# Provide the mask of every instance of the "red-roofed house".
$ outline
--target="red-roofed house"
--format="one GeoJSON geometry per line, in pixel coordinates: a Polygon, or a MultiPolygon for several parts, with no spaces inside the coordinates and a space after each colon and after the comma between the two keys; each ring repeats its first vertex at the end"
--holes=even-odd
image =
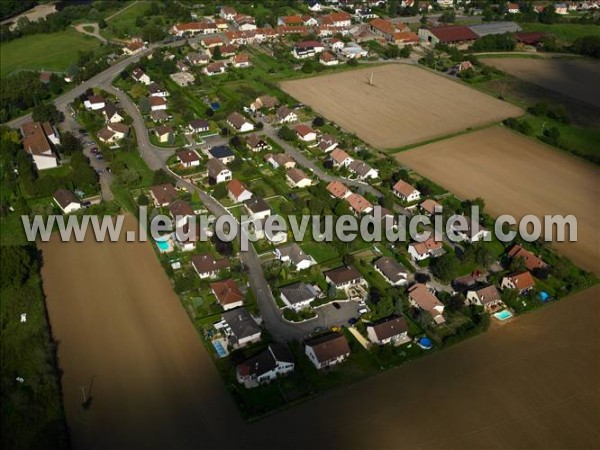
{"type": "Polygon", "coordinates": [[[399,180],[393,187],[393,193],[404,201],[407,202],[411,202],[416,201],[420,199],[420,192],[411,185],[403,180],[399,180]]]}
{"type": "Polygon", "coordinates": [[[467,44],[475,41],[478,37],[476,33],[472,31],[469,27],[460,25],[453,25],[451,26],[443,26],[431,28],[429,29],[423,28],[419,30],[419,37],[422,42],[427,42],[434,46],[439,43],[453,45],[467,44]]]}
{"type": "Polygon", "coordinates": [[[530,290],[535,287],[535,282],[530,272],[526,271],[525,272],[518,274],[508,276],[502,278],[501,289],[514,289],[518,291],[522,295],[526,293],[530,290]]]}
{"type": "Polygon", "coordinates": [[[243,183],[236,179],[232,179],[227,185],[228,195],[231,200],[236,203],[245,201],[251,198],[253,194],[247,189],[243,183]]]}
{"type": "Polygon", "coordinates": [[[210,287],[218,302],[222,306],[224,310],[228,310],[243,306],[244,295],[239,288],[234,280],[228,278],[227,280],[210,283],[210,287]]]}
{"type": "Polygon", "coordinates": [[[316,132],[311,128],[308,126],[304,124],[300,124],[295,127],[295,131],[299,139],[305,142],[311,142],[316,140],[317,139],[316,132]]]}

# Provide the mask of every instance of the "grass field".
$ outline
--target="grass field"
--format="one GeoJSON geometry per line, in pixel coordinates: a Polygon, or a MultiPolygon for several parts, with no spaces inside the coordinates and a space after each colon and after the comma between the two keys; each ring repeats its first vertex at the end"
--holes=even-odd
{"type": "Polygon", "coordinates": [[[577,242],[554,244],[559,252],[569,257],[577,265],[598,274],[599,245],[597,203],[600,192],[600,170],[593,165],[501,127],[494,127],[432,144],[398,154],[396,159],[462,198],[485,198],[487,212],[494,216],[510,214],[518,219],[530,213],[540,217],[546,214],[573,214],[577,219],[577,242]]]}
{"type": "Polygon", "coordinates": [[[151,2],[143,1],[139,1],[124,9],[127,5],[124,6],[119,13],[107,21],[108,27],[100,30],[101,35],[107,38],[112,38],[116,30],[122,31],[128,34],[132,34],[137,28],[135,24],[137,17],[144,17],[145,12],[151,7],[151,2]]]}
{"type": "Polygon", "coordinates": [[[589,59],[550,59],[496,58],[483,58],[482,62],[497,68],[512,75],[551,90],[595,106],[600,107],[600,66],[600,62],[589,59]]]}
{"type": "Polygon", "coordinates": [[[429,140],[498,121],[508,117],[520,116],[523,112],[520,108],[481,93],[462,84],[420,68],[394,64],[313,78],[282,82],[282,89],[300,101],[310,106],[316,111],[372,145],[382,149],[396,148],[429,140]],[[373,87],[367,82],[373,72],[373,87]]]}
{"type": "Polygon", "coordinates": [[[101,45],[99,40],[90,36],[87,36],[72,29],[63,31],[49,34],[38,34],[16,39],[7,43],[0,45],[1,62],[0,69],[0,76],[5,76],[20,70],[33,70],[64,71],[77,62],[78,51],[87,51],[95,49],[101,45]]]}
{"type": "Polygon", "coordinates": [[[564,41],[571,42],[575,40],[576,38],[591,35],[600,36],[600,28],[596,25],[568,24],[553,24],[531,23],[522,23],[521,25],[524,31],[533,31],[544,32],[553,34],[560,39],[564,41]]]}

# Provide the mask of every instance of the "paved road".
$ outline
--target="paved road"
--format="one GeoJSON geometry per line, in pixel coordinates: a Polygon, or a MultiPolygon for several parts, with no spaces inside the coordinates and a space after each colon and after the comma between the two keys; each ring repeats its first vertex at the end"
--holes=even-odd
{"type": "Polygon", "coordinates": [[[95,23],[85,23],[74,25],[74,28],[79,32],[96,38],[100,40],[104,43],[108,43],[108,40],[104,38],[104,37],[100,35],[98,23],[93,22],[95,23]],[[88,31],[84,28],[89,27],[93,28],[92,32],[88,31]]]}

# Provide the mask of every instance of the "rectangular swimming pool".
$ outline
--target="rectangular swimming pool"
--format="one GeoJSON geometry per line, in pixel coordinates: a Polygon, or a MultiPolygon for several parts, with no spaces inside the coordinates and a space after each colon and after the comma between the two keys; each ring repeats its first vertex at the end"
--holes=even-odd
{"type": "Polygon", "coordinates": [[[158,240],[156,241],[155,241],[157,246],[161,252],[165,252],[169,250],[170,247],[168,242],[166,241],[158,240]]]}
{"type": "Polygon", "coordinates": [[[215,349],[219,357],[222,358],[226,356],[227,356],[228,353],[223,346],[220,340],[215,340],[213,341],[212,342],[213,346],[215,349]]]}
{"type": "Polygon", "coordinates": [[[494,317],[499,320],[502,321],[506,320],[512,317],[513,316],[511,312],[507,310],[503,310],[494,314],[494,317]]]}

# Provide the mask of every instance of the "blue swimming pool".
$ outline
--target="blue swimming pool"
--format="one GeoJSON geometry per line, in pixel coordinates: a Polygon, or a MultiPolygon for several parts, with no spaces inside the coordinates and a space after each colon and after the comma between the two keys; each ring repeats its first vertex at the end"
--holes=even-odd
{"type": "Polygon", "coordinates": [[[163,252],[165,252],[169,250],[169,243],[166,241],[159,240],[155,241],[158,248],[163,252]]]}
{"type": "Polygon", "coordinates": [[[224,348],[221,342],[217,340],[213,341],[212,342],[213,346],[215,349],[220,358],[227,356],[227,352],[224,348]]]}
{"type": "Polygon", "coordinates": [[[507,310],[503,310],[494,314],[494,317],[499,320],[502,321],[506,320],[512,317],[512,313],[511,312],[507,310]]]}

